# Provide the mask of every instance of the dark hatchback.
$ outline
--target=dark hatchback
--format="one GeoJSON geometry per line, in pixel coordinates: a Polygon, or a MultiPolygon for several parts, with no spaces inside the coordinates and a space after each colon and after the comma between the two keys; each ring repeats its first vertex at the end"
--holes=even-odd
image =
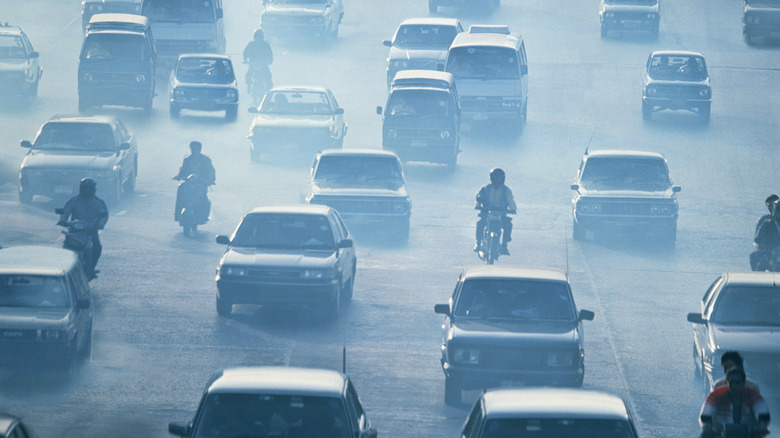
{"type": "Polygon", "coordinates": [[[693,358],[696,374],[702,377],[705,394],[710,391],[714,382],[723,376],[720,360],[722,353],[729,350],[738,350],[744,359],[746,371],[750,378],[762,385],[773,386],[780,378],[780,344],[778,334],[780,327],[780,273],[764,272],[748,272],[744,273],[724,273],[708,288],[703,297],[698,312],[687,314],[687,320],[693,324],[693,358]]]}
{"type": "Polygon", "coordinates": [[[235,121],[237,117],[238,101],[238,92],[235,74],[230,58],[224,55],[214,54],[186,54],[179,57],[172,71],[170,82],[170,99],[169,110],[171,118],[178,118],[182,109],[206,111],[225,111],[225,119],[229,121],[235,121]]]}
{"type": "Polygon", "coordinates": [[[442,327],[441,362],[445,376],[445,404],[456,405],[461,403],[462,390],[507,386],[544,385],[581,386],[584,378],[583,320],[593,320],[594,313],[587,310],[577,310],[567,277],[564,273],[555,270],[529,269],[491,265],[467,268],[461,273],[449,303],[435,305],[435,312],[446,316],[442,327]]]}

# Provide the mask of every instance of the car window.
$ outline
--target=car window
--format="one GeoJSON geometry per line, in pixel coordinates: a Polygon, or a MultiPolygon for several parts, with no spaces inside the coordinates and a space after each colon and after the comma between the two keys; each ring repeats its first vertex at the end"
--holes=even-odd
{"type": "Polygon", "coordinates": [[[7,437],[12,438],[28,438],[28,434],[26,432],[24,428],[21,424],[17,424],[7,437]]]}
{"type": "Polygon", "coordinates": [[[14,35],[0,35],[0,59],[23,59],[27,58],[27,52],[21,37],[14,35]]]}
{"type": "Polygon", "coordinates": [[[49,122],[43,125],[36,138],[34,144],[34,149],[67,149],[97,152],[116,152],[116,147],[113,130],[109,124],[103,123],[59,122],[49,122]]]}
{"type": "Polygon", "coordinates": [[[446,71],[453,74],[456,79],[520,79],[518,56],[514,49],[499,47],[487,47],[458,47],[450,50],[446,66],[446,71]]]}
{"type": "Polygon", "coordinates": [[[721,324],[769,326],[780,326],[780,288],[776,287],[746,286],[726,286],[719,294],[709,321],[721,324]]]}
{"type": "Polygon", "coordinates": [[[647,158],[613,157],[589,157],[586,162],[580,178],[581,182],[604,183],[612,183],[632,185],[640,187],[652,187],[658,185],[667,186],[671,184],[667,167],[663,159],[647,158]]]}
{"type": "Polygon", "coordinates": [[[176,78],[183,82],[211,84],[231,84],[235,79],[235,77],[232,65],[228,60],[223,59],[186,57],[181,59],[176,68],[176,78]]]}
{"type": "Polygon", "coordinates": [[[512,438],[535,437],[578,438],[635,438],[630,423],[624,420],[578,418],[561,419],[505,418],[500,419],[488,419],[479,438],[512,438]]]}
{"type": "Polygon", "coordinates": [[[286,91],[274,91],[269,93],[263,100],[259,109],[259,113],[266,114],[286,114],[309,115],[331,115],[332,111],[327,96],[324,92],[300,91],[284,90],[286,91]]]}
{"type": "Polygon", "coordinates": [[[705,293],[702,299],[702,313],[705,314],[709,312],[712,307],[713,301],[711,301],[714,291],[723,283],[723,279],[724,278],[720,277],[712,283],[705,293]]]}
{"type": "Polygon", "coordinates": [[[314,175],[315,180],[324,181],[337,186],[366,186],[396,189],[404,184],[402,169],[397,159],[392,156],[376,157],[341,155],[324,155],[321,156],[314,175]]]}
{"type": "Polygon", "coordinates": [[[665,80],[701,81],[707,78],[707,71],[705,62],[703,57],[698,56],[688,55],[660,54],[652,57],[647,67],[649,76],[655,79],[665,80]]]}
{"type": "Polygon", "coordinates": [[[398,30],[392,45],[403,48],[448,48],[457,34],[456,28],[452,26],[423,24],[417,25],[403,25],[398,30]]]}
{"type": "Polygon", "coordinates": [[[449,95],[446,91],[430,90],[413,90],[395,89],[391,94],[388,100],[386,115],[390,117],[414,117],[418,119],[428,117],[450,117],[454,110],[449,95]]]}
{"type": "Polygon", "coordinates": [[[468,279],[464,282],[454,309],[454,315],[462,317],[514,319],[521,320],[535,319],[573,321],[575,317],[574,306],[571,299],[570,291],[566,283],[547,281],[519,279],[468,279]]]}
{"type": "Polygon", "coordinates": [[[482,403],[480,398],[477,403],[476,403],[468,417],[461,434],[461,438],[474,438],[478,437],[480,427],[482,423],[483,414],[482,413],[482,403]]]}
{"type": "Polygon", "coordinates": [[[139,34],[115,33],[92,33],[87,36],[82,49],[81,58],[90,61],[144,61],[148,57],[146,40],[144,36],[139,34]]]}
{"type": "Polygon", "coordinates": [[[344,406],[341,399],[329,397],[250,394],[231,393],[229,394],[210,394],[204,402],[192,434],[192,438],[235,437],[270,437],[274,436],[285,437],[289,436],[343,438],[348,438],[348,429],[344,406]]]}
{"type": "Polygon", "coordinates": [[[247,215],[237,229],[231,241],[231,246],[242,247],[274,248],[285,249],[335,249],[335,244],[328,219],[325,215],[302,214],[258,213],[247,215]]]}
{"type": "Polygon", "coordinates": [[[69,293],[62,277],[56,276],[22,275],[7,274],[9,275],[0,275],[0,307],[43,308],[62,308],[69,307],[70,301],[69,293]]]}

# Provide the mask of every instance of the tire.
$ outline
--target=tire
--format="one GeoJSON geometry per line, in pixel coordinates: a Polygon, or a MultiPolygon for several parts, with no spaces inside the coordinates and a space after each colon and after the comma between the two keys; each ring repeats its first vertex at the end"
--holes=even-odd
{"type": "Polygon", "coordinates": [[[169,112],[171,119],[178,119],[180,116],[180,108],[174,104],[172,102],[169,107],[169,112]]]}
{"type": "Polygon", "coordinates": [[[25,191],[20,188],[18,192],[20,202],[24,204],[30,204],[32,203],[34,194],[33,194],[29,191],[25,191]]]}
{"type": "Polygon", "coordinates": [[[702,105],[699,109],[699,115],[703,123],[707,124],[710,120],[711,106],[711,102],[702,105]]]}
{"type": "Polygon", "coordinates": [[[434,0],[429,0],[428,3],[428,4],[429,13],[436,14],[438,10],[438,6],[434,0]]]}
{"type": "Polygon", "coordinates": [[[230,317],[232,312],[233,303],[224,299],[221,299],[217,294],[216,303],[216,307],[218,315],[225,317],[230,317]]]}
{"type": "Polygon", "coordinates": [[[462,391],[461,386],[459,382],[453,378],[445,377],[445,382],[444,401],[446,405],[451,406],[460,406],[462,399],[462,391]]]}
{"type": "Polygon", "coordinates": [[[660,25],[658,22],[654,27],[651,32],[652,33],[652,37],[656,40],[659,38],[660,30],[660,25]]]}
{"type": "Polygon", "coordinates": [[[487,264],[491,265],[498,260],[500,248],[499,249],[500,244],[499,239],[501,238],[497,235],[489,237],[489,250],[487,260],[487,264]]]}
{"type": "Polygon", "coordinates": [[[354,289],[355,275],[355,270],[353,269],[350,279],[345,287],[341,296],[342,301],[346,302],[351,300],[353,296],[354,289]]]}
{"type": "Polygon", "coordinates": [[[120,202],[122,197],[122,185],[121,180],[118,176],[117,179],[116,186],[112,192],[109,196],[109,201],[112,203],[116,204],[120,202]]]}
{"type": "Polygon", "coordinates": [[[676,222],[674,225],[670,226],[668,230],[664,234],[662,237],[662,242],[666,248],[671,249],[675,247],[677,231],[676,222]]]}
{"type": "Polygon", "coordinates": [[[147,100],[143,107],[143,114],[146,116],[151,116],[153,107],[153,96],[147,100]]]}
{"type": "Polygon", "coordinates": [[[63,381],[69,381],[73,379],[76,373],[77,368],[78,356],[78,352],[75,346],[73,346],[70,353],[58,366],[57,374],[59,379],[63,381]]]}
{"type": "Polygon", "coordinates": [[[334,27],[328,33],[328,39],[332,41],[337,41],[338,39],[339,25],[337,22],[334,27]]]}
{"type": "Polygon", "coordinates": [[[446,161],[446,165],[449,171],[454,171],[456,167],[457,163],[457,149],[446,161]]]}
{"type": "Polygon", "coordinates": [[[237,120],[238,108],[237,106],[231,106],[231,107],[225,109],[225,120],[229,122],[234,122],[237,120]]]}
{"type": "Polygon", "coordinates": [[[89,362],[91,357],[92,349],[92,327],[90,326],[87,333],[85,343],[81,350],[79,354],[80,358],[83,362],[89,362]]]}
{"type": "Polygon", "coordinates": [[[39,87],[40,75],[37,81],[31,86],[30,93],[30,97],[31,99],[37,97],[38,95],[38,89],[39,87]]]}
{"type": "Polygon", "coordinates": [[[586,236],[585,235],[585,230],[583,226],[578,224],[575,220],[572,223],[572,236],[574,240],[579,241],[584,241],[586,236]]]}
{"type": "Polygon", "coordinates": [[[137,164],[136,166],[129,177],[125,183],[124,188],[125,193],[134,193],[135,191],[136,180],[137,170],[137,164]]]}
{"type": "Polygon", "coordinates": [[[650,121],[652,118],[652,109],[648,103],[644,101],[642,103],[642,112],[643,120],[646,121],[650,121]]]}
{"type": "Polygon", "coordinates": [[[342,289],[340,281],[336,291],[336,296],[327,303],[324,307],[326,315],[325,316],[329,319],[334,320],[338,319],[340,315],[341,305],[341,295],[342,289]]]}
{"type": "Polygon", "coordinates": [[[408,218],[407,221],[402,224],[399,228],[398,233],[398,238],[399,242],[403,243],[407,243],[409,239],[410,233],[410,221],[408,218]]]}

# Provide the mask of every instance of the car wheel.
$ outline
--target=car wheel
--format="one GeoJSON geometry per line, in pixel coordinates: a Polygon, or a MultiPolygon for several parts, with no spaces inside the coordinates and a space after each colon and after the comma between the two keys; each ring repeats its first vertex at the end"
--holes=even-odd
{"type": "Polygon", "coordinates": [[[127,193],[134,193],[135,189],[136,182],[136,178],[137,170],[134,169],[129,176],[126,182],[125,181],[124,191],[127,193]]]}
{"type": "Polygon", "coordinates": [[[85,341],[80,353],[80,358],[83,362],[87,362],[91,359],[92,343],[92,329],[91,325],[88,329],[85,341]]]}
{"type": "Polygon", "coordinates": [[[169,107],[169,113],[171,118],[174,119],[178,119],[180,116],[180,108],[174,104],[172,102],[169,107]]]}
{"type": "Polygon", "coordinates": [[[643,121],[647,121],[651,120],[652,116],[652,109],[650,105],[646,102],[642,101],[642,109],[643,121]]]}
{"type": "Polygon", "coordinates": [[[232,312],[233,303],[225,299],[221,299],[217,294],[216,303],[216,307],[218,315],[225,317],[229,317],[232,312]]]}
{"type": "Polygon", "coordinates": [[[675,223],[674,225],[670,226],[664,236],[664,242],[667,248],[674,248],[676,242],[677,228],[675,223]]]}
{"type": "Polygon", "coordinates": [[[146,116],[151,116],[153,107],[153,96],[149,97],[143,107],[143,114],[146,116]]]}
{"type": "Polygon", "coordinates": [[[30,91],[30,98],[34,98],[37,97],[38,94],[38,90],[39,86],[40,76],[39,76],[35,83],[31,86],[30,91]]]}
{"type": "Polygon", "coordinates": [[[459,406],[461,403],[461,393],[462,391],[460,383],[456,379],[449,377],[445,377],[445,383],[444,400],[446,405],[453,406],[459,406]]]}
{"type": "Polygon", "coordinates": [[[28,190],[22,190],[20,187],[18,192],[19,196],[19,199],[21,203],[26,204],[31,204],[33,200],[33,196],[34,196],[32,192],[28,190]]]}
{"type": "Polygon", "coordinates": [[[458,153],[457,148],[450,156],[446,161],[446,165],[449,171],[454,171],[456,167],[457,163],[457,157],[458,153]]]}
{"type": "Polygon", "coordinates": [[[353,269],[350,279],[344,288],[341,297],[342,301],[347,301],[351,300],[353,296],[355,277],[355,270],[353,269]]]}
{"type": "Polygon", "coordinates": [[[122,197],[122,184],[121,180],[119,176],[117,176],[117,181],[115,186],[112,191],[112,192],[109,196],[109,202],[116,204],[119,203],[122,197]]]}
{"type": "Polygon", "coordinates": [[[238,107],[236,106],[231,106],[225,110],[225,119],[229,122],[235,122],[237,119],[238,107]]]}
{"type": "Polygon", "coordinates": [[[433,14],[437,13],[438,7],[434,0],[429,0],[429,6],[428,4],[429,10],[429,12],[433,14]]]}
{"type": "Polygon", "coordinates": [[[399,226],[398,235],[398,241],[402,243],[404,243],[408,242],[410,234],[410,219],[407,219],[404,223],[399,226]]]}
{"type": "Polygon", "coordinates": [[[586,235],[584,227],[574,220],[572,223],[572,236],[574,240],[579,241],[584,241],[586,237],[586,235]]]}
{"type": "Polygon", "coordinates": [[[340,315],[341,299],[341,283],[340,281],[336,287],[336,293],[334,297],[326,304],[324,308],[326,313],[326,317],[333,320],[337,319],[340,315]]]}
{"type": "Polygon", "coordinates": [[[59,364],[58,377],[63,381],[68,381],[72,380],[76,373],[77,365],[78,353],[75,346],[73,346],[69,355],[59,364]]]}
{"type": "Polygon", "coordinates": [[[744,33],[744,37],[745,43],[749,45],[753,45],[753,40],[752,35],[748,33],[744,33]]]}
{"type": "Polygon", "coordinates": [[[657,40],[659,38],[660,28],[660,24],[658,23],[657,22],[651,32],[652,33],[652,37],[657,40]]]}
{"type": "Polygon", "coordinates": [[[711,103],[707,102],[700,107],[698,111],[703,123],[707,123],[710,121],[711,103]]]}
{"type": "Polygon", "coordinates": [[[338,24],[334,24],[328,35],[329,39],[333,40],[331,41],[336,41],[338,38],[339,26],[338,24]]]}

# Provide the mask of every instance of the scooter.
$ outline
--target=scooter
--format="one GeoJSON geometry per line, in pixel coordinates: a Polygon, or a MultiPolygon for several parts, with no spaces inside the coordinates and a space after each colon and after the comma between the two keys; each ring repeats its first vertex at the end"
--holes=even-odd
{"type": "Polygon", "coordinates": [[[480,246],[477,252],[480,259],[485,261],[489,266],[499,259],[502,234],[502,224],[506,214],[502,212],[494,210],[489,210],[486,216],[486,224],[480,242],[480,246]]]}
{"type": "Polygon", "coordinates": [[[250,94],[252,98],[252,106],[257,107],[260,103],[265,95],[273,86],[271,73],[267,66],[257,64],[253,64],[245,61],[245,64],[248,64],[248,70],[247,75],[251,75],[250,88],[250,94]]]}
{"type": "Polygon", "coordinates": [[[207,223],[209,219],[210,209],[210,202],[207,195],[207,186],[199,183],[191,176],[179,183],[177,191],[176,210],[175,218],[183,229],[183,235],[188,236],[197,231],[198,225],[202,225],[207,223]]]}
{"type": "MultiPolygon", "coordinates": [[[[87,222],[79,220],[60,222],[57,224],[66,228],[61,232],[66,236],[62,247],[76,253],[85,271],[89,275],[88,271],[92,255],[93,241],[92,236],[93,226],[87,222]]],[[[56,208],[55,212],[61,215],[63,212],[63,208],[56,208]]]]}

